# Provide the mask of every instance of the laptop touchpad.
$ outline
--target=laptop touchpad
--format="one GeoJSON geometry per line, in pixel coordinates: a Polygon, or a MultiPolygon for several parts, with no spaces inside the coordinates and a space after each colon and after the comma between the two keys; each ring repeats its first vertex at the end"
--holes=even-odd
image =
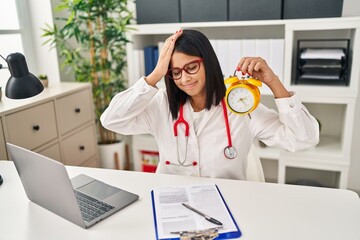
{"type": "Polygon", "coordinates": [[[77,190],[95,198],[100,199],[100,200],[105,199],[110,196],[119,191],[119,189],[95,180],[81,187],[77,188],[77,190]]]}

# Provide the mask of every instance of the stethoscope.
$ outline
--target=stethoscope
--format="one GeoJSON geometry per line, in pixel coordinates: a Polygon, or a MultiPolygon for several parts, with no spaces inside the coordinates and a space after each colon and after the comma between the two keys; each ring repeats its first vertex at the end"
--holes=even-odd
{"type": "MultiPolygon", "coordinates": [[[[174,136],[176,137],[177,149],[177,157],[178,163],[173,163],[169,161],[164,162],[167,165],[182,166],[184,167],[195,166],[198,164],[195,160],[191,163],[186,164],[187,152],[188,142],[189,130],[189,126],[188,122],[184,119],[183,109],[183,105],[180,105],[179,111],[179,115],[178,119],[174,123],[173,129],[174,131],[174,136]],[[185,156],[183,160],[180,159],[180,157],[178,143],[178,128],[179,124],[184,124],[185,128],[185,140],[186,138],[185,156]]],[[[228,142],[228,147],[227,145],[224,149],[224,153],[225,157],[229,159],[233,159],[237,156],[237,152],[236,150],[232,145],[232,140],[230,130],[228,117],[226,105],[224,99],[220,102],[222,103],[223,112],[225,123],[228,142]]]]}

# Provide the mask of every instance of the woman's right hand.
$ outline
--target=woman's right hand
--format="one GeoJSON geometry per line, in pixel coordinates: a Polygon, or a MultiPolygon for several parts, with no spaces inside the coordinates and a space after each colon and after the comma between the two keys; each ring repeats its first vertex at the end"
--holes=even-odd
{"type": "Polygon", "coordinates": [[[180,29],[168,38],[166,39],[160,52],[158,61],[156,66],[152,73],[145,77],[146,82],[150,85],[154,86],[167,74],[168,68],[176,41],[181,34],[182,34],[182,30],[180,29]]]}

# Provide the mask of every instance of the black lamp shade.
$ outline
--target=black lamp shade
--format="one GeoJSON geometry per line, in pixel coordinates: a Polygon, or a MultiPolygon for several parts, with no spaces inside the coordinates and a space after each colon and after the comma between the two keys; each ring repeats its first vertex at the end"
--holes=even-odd
{"type": "Polygon", "coordinates": [[[25,58],[21,53],[13,53],[8,56],[6,60],[8,64],[9,72],[10,70],[11,75],[8,81],[5,89],[5,93],[6,97],[13,99],[22,99],[35,96],[43,91],[44,87],[38,78],[29,72],[25,58]]]}

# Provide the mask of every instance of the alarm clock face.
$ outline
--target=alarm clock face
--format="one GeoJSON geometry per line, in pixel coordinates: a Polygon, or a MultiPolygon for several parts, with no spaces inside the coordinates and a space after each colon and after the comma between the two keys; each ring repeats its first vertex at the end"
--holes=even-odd
{"type": "Polygon", "coordinates": [[[235,88],[234,88],[229,92],[227,101],[229,106],[234,112],[241,113],[245,113],[251,110],[253,107],[255,103],[254,95],[252,94],[250,90],[246,88],[237,87],[235,88]]]}

